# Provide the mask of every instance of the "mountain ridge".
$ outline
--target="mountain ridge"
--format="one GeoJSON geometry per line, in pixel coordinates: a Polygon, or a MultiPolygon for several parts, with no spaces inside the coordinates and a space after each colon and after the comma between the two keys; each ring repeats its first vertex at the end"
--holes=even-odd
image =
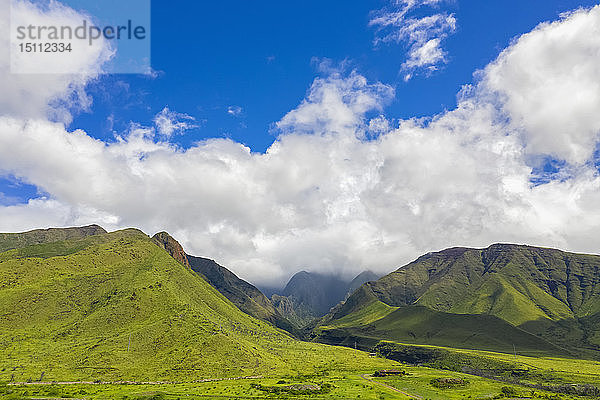
{"type": "MultiPolygon", "coordinates": [[[[455,247],[436,252],[428,253],[376,281],[366,283],[343,303],[319,322],[322,329],[342,324],[350,337],[367,330],[376,331],[378,326],[394,317],[389,314],[381,314],[381,321],[371,321],[361,326],[361,310],[369,307],[382,311],[385,307],[425,307],[433,312],[460,315],[487,315],[496,317],[508,324],[556,346],[594,354],[600,350],[600,336],[596,333],[600,316],[600,256],[566,252],[555,249],[503,243],[497,243],[482,249],[461,247],[455,247]]],[[[380,339],[393,339],[393,333],[380,332],[380,339]]],[[[397,337],[410,342],[411,338],[402,335],[396,329],[397,337]]],[[[317,338],[326,330],[317,328],[315,332],[317,338]]],[[[469,322],[465,322],[463,333],[467,335],[469,322]]],[[[508,332],[511,327],[507,326],[498,330],[508,332]]]]}
{"type": "Polygon", "coordinates": [[[0,233],[0,252],[26,246],[47,243],[62,241],[72,239],[80,239],[89,236],[93,236],[99,234],[104,234],[108,232],[98,225],[94,224],[80,227],[56,228],[37,229],[19,233],[0,233]]]}

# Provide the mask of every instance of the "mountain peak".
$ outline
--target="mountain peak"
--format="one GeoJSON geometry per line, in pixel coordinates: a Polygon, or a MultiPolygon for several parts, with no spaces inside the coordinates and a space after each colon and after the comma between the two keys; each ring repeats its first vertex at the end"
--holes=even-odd
{"type": "Polygon", "coordinates": [[[190,267],[189,262],[186,254],[183,248],[180,243],[176,240],[168,233],[163,231],[156,234],[152,237],[153,242],[168,252],[174,259],[178,261],[184,265],[190,267]]]}

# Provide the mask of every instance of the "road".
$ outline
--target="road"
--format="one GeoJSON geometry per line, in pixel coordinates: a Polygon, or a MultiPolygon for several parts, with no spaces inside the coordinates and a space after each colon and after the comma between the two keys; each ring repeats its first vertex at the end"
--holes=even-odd
{"type": "Polygon", "coordinates": [[[10,386],[21,386],[54,385],[76,385],[80,384],[89,385],[165,385],[189,383],[200,383],[218,381],[236,380],[255,379],[260,379],[264,376],[246,376],[242,377],[218,378],[210,378],[187,382],[152,381],[147,382],[129,381],[111,381],[107,382],[101,381],[67,381],[59,382],[55,381],[49,382],[11,382],[7,384],[10,386]]]}
{"type": "Polygon", "coordinates": [[[380,382],[374,381],[376,380],[371,379],[370,375],[366,374],[362,374],[361,377],[362,378],[368,381],[386,388],[393,391],[397,392],[414,399],[422,400],[422,397],[417,395],[413,395],[393,387],[380,382]]]}

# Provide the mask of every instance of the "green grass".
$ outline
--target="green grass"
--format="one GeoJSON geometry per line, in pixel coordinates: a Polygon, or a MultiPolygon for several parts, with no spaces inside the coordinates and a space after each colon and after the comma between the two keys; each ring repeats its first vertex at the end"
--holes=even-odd
{"type": "Polygon", "coordinates": [[[50,397],[101,399],[149,399],[155,396],[166,399],[203,398],[214,396],[214,398],[233,398],[237,397],[263,399],[267,398],[278,399],[292,398],[297,399],[402,399],[406,397],[371,382],[365,380],[356,374],[334,374],[327,376],[287,376],[270,378],[218,381],[178,384],[146,385],[83,384],[71,385],[17,386],[0,387],[0,398],[33,398],[50,397]],[[326,394],[313,394],[297,395],[282,393],[272,394],[256,388],[257,384],[269,387],[284,387],[291,384],[308,384],[331,385],[331,389],[326,394]]]}
{"type": "Polygon", "coordinates": [[[401,377],[368,378],[373,381],[365,379],[358,373],[344,373],[328,370],[314,375],[285,375],[276,377],[228,380],[188,383],[173,383],[156,385],[144,384],[129,385],[121,384],[102,384],[38,385],[0,386],[0,398],[41,398],[45,397],[99,399],[188,399],[201,398],[308,399],[406,399],[410,397],[377,384],[377,382],[393,387],[411,395],[433,400],[460,399],[492,399],[522,397],[529,398],[582,399],[587,398],[562,394],[558,397],[555,393],[487,379],[458,372],[406,365],[396,366],[408,374],[401,377]],[[313,384],[330,387],[326,393],[294,395],[286,392],[270,393],[256,387],[283,388],[295,384],[313,384]],[[464,380],[468,384],[444,389],[433,385],[432,380],[452,378],[464,380]],[[505,393],[512,393],[508,397],[505,393]]]}
{"type": "MultiPolygon", "coordinates": [[[[508,384],[461,373],[424,368],[414,367],[407,367],[403,369],[409,374],[402,377],[395,377],[375,378],[376,380],[411,394],[419,396],[425,399],[438,400],[474,398],[472,399],[481,399],[502,398],[502,388],[510,387],[515,391],[516,395],[510,397],[531,397],[532,390],[515,385],[508,384]],[[446,389],[441,389],[436,387],[432,384],[432,380],[440,378],[453,378],[462,379],[468,382],[465,386],[459,386],[446,389]]],[[[545,395],[552,395],[548,392],[538,390],[537,393],[545,395]]]]}
{"type": "Polygon", "coordinates": [[[510,279],[500,276],[494,276],[488,280],[474,293],[470,296],[465,296],[465,300],[456,302],[451,308],[451,312],[462,314],[488,314],[497,316],[513,325],[518,326],[527,322],[545,319],[557,321],[563,319],[570,318],[574,315],[567,305],[526,280],[510,279]]]}
{"type": "Polygon", "coordinates": [[[498,317],[483,314],[475,315],[444,313],[420,306],[391,307],[377,300],[371,301],[339,319],[335,319],[315,329],[315,339],[324,343],[352,346],[355,341],[371,347],[381,340],[389,340],[398,342],[418,344],[430,344],[449,347],[506,352],[512,352],[515,345],[520,352],[532,355],[552,355],[557,354],[568,355],[568,351],[561,349],[539,337],[513,326],[498,317]]]}
{"type": "Polygon", "coordinates": [[[192,270],[177,262],[138,230],[126,230],[67,242],[58,242],[8,251],[0,254],[0,380],[22,381],[43,379],[60,381],[83,380],[134,380],[141,381],[168,380],[187,381],[210,377],[234,377],[256,375],[313,373],[322,369],[355,370],[357,365],[368,369],[391,364],[383,360],[370,359],[364,352],[298,341],[268,323],[254,318],[242,312],[192,270]],[[66,247],[75,250],[64,255],[66,247]]]}
{"type": "Polygon", "coordinates": [[[377,350],[388,357],[400,361],[404,361],[450,372],[461,372],[480,377],[489,378],[513,386],[520,386],[522,390],[536,390],[545,389],[549,391],[553,390],[559,393],[568,393],[567,389],[573,385],[580,387],[587,385],[595,386],[597,393],[600,397],[600,362],[589,360],[570,359],[547,357],[534,357],[473,350],[456,349],[437,346],[400,344],[391,342],[382,342],[377,346],[377,350]]]}
{"type": "Polygon", "coordinates": [[[331,322],[331,324],[320,327],[323,329],[353,327],[360,327],[369,325],[388,316],[390,314],[398,309],[398,307],[392,307],[380,301],[373,301],[368,304],[357,311],[335,320],[331,322]]]}

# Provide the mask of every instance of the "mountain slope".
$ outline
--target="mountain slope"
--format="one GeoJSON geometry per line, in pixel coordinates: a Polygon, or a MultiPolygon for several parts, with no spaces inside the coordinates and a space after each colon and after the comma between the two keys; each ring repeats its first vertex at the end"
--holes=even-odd
{"type": "Polygon", "coordinates": [[[272,323],[276,326],[291,333],[297,334],[296,329],[292,324],[277,311],[269,299],[255,287],[249,283],[239,278],[232,272],[209,259],[187,255],[187,259],[192,270],[202,275],[206,281],[214,287],[241,310],[250,315],[272,323]]]}
{"type": "Polygon", "coordinates": [[[171,235],[166,232],[159,232],[152,237],[152,239],[158,246],[162,248],[174,258],[175,260],[188,267],[190,267],[188,257],[180,243],[174,239],[171,235]]]}
{"type": "Polygon", "coordinates": [[[578,316],[591,315],[600,311],[600,256],[569,253],[558,250],[506,244],[495,244],[486,249],[476,249],[456,248],[426,255],[370,285],[375,295],[381,300],[391,305],[421,304],[437,310],[461,313],[486,313],[498,316],[515,325],[542,318],[557,320],[578,316]]]}
{"type": "Polygon", "coordinates": [[[343,363],[352,358],[369,361],[363,354],[298,341],[267,323],[243,313],[198,274],[175,260],[149,237],[137,230],[126,230],[107,234],[100,234],[79,239],[28,246],[0,253],[0,381],[37,379],[43,372],[46,380],[194,380],[204,377],[225,377],[310,371],[332,363],[343,363]],[[39,249],[43,250],[43,258],[36,254],[39,249]]]}
{"type": "Polygon", "coordinates": [[[8,250],[32,245],[56,242],[67,240],[78,239],[99,234],[107,233],[104,229],[97,225],[90,225],[90,226],[66,228],[58,228],[40,229],[22,233],[0,233],[0,252],[8,250]]]}
{"type": "MultiPolygon", "coordinates": [[[[536,335],[548,343],[575,351],[596,351],[600,348],[596,333],[600,307],[600,256],[586,255],[563,252],[558,250],[506,244],[497,244],[485,249],[454,248],[426,255],[375,282],[370,282],[350,297],[345,305],[323,320],[322,325],[326,326],[344,318],[352,320],[350,315],[360,312],[361,307],[372,307],[372,302],[377,301],[391,307],[425,307],[433,312],[467,316],[491,316],[528,334],[536,335]],[[372,297],[365,301],[367,291],[372,297]]],[[[408,318],[404,315],[396,314],[382,317],[387,321],[391,318],[408,318]]],[[[377,331],[383,320],[368,327],[373,331],[377,331]]],[[[394,335],[391,333],[379,332],[381,338],[394,335]]],[[[463,322],[465,332],[471,323],[463,322]]],[[[507,328],[499,328],[497,332],[508,332],[507,328]]],[[[557,352],[550,347],[544,346],[550,352],[557,352]]],[[[411,342],[417,343],[416,339],[405,338],[411,342]]],[[[463,346],[457,340],[456,346],[463,346]]]]}
{"type": "Polygon", "coordinates": [[[356,290],[365,283],[378,280],[380,276],[371,271],[364,271],[358,275],[348,284],[347,288],[347,292],[346,296],[348,297],[356,290]]]}
{"type": "Polygon", "coordinates": [[[295,326],[278,312],[268,298],[259,290],[249,283],[237,277],[233,272],[211,260],[186,254],[181,244],[166,232],[161,232],[154,235],[152,239],[158,246],[164,249],[176,260],[199,274],[211,285],[242,311],[252,316],[272,323],[276,326],[298,336],[300,335],[295,326]]]}
{"type": "Polygon", "coordinates": [[[284,289],[281,295],[294,299],[297,303],[306,305],[317,315],[324,315],[344,297],[347,291],[347,282],[337,277],[302,271],[295,274],[290,280],[284,289]]]}
{"type": "Polygon", "coordinates": [[[446,313],[416,305],[390,306],[378,300],[367,286],[363,286],[351,297],[354,302],[360,297],[359,304],[345,303],[330,321],[323,320],[320,326],[314,330],[315,338],[324,343],[372,348],[382,339],[403,343],[422,344],[503,352],[511,352],[517,348],[520,354],[537,355],[553,354],[558,355],[569,355],[568,351],[537,336],[512,325],[495,316],[446,313]]]}

